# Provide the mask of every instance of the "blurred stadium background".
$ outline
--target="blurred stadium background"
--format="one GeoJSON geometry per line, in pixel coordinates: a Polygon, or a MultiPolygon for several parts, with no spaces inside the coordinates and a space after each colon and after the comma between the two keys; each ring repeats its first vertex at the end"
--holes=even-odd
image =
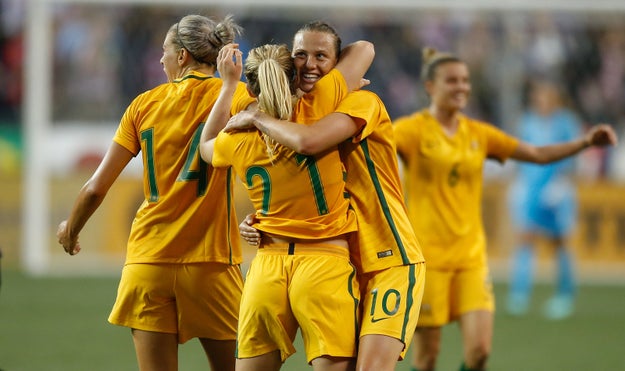
{"type": "MultiPolygon", "coordinates": [[[[336,26],[345,44],[363,37],[376,43],[376,59],[368,75],[371,89],[381,95],[393,119],[423,107],[427,102],[418,77],[421,47],[429,46],[455,53],[468,63],[472,72],[473,94],[468,113],[515,133],[515,122],[526,107],[525,90],[530,77],[547,75],[565,85],[571,106],[587,125],[603,122],[612,123],[621,135],[625,133],[625,1],[590,1],[420,1],[321,1],[311,2],[265,1],[29,0],[0,0],[2,26],[0,30],[0,201],[0,246],[5,266],[20,267],[33,274],[117,272],[121,264],[130,221],[141,198],[140,165],[134,160],[82,234],[84,250],[79,259],[68,259],[56,243],[54,234],[59,221],[67,215],[77,192],[98,163],[108,145],[125,107],[137,94],[166,80],[159,62],[163,36],[168,26],[187,13],[222,16],[231,12],[246,31],[240,42],[243,50],[262,43],[290,43],[292,35],[302,23],[314,19],[324,19],[336,26]]],[[[625,201],[622,195],[625,170],[623,140],[618,147],[605,150],[589,150],[577,158],[580,217],[573,244],[578,257],[580,274],[587,280],[622,279],[625,265],[625,201]]],[[[503,196],[515,165],[490,164],[486,169],[484,212],[494,273],[504,270],[513,239],[503,196]]],[[[248,210],[245,195],[239,194],[241,214],[248,210]]]]}
{"type": "MultiPolygon", "coordinates": [[[[0,0],[0,246],[3,270],[34,279],[53,276],[117,276],[124,260],[125,242],[134,213],[141,200],[140,164],[134,160],[80,236],[84,252],[69,259],[55,241],[56,225],[68,214],[76,193],[95,168],[109,144],[123,110],[135,95],[166,80],[159,62],[163,37],[168,27],[184,14],[195,13],[220,17],[231,13],[246,30],[240,42],[243,50],[266,42],[290,44],[292,35],[302,23],[317,18],[335,25],[345,44],[358,39],[368,39],[376,44],[376,59],[367,76],[372,82],[369,88],[381,96],[393,118],[415,111],[427,103],[419,79],[421,47],[428,46],[455,53],[468,63],[472,73],[473,93],[468,113],[515,133],[515,122],[526,107],[525,89],[532,76],[548,75],[565,85],[570,105],[588,126],[600,122],[612,123],[621,137],[625,132],[625,2],[619,0],[517,1],[473,0],[386,0],[248,1],[180,0],[0,0]]],[[[581,283],[625,288],[625,140],[609,150],[589,150],[577,157],[577,183],[579,191],[580,215],[573,242],[581,283]]],[[[495,282],[505,283],[508,255],[514,243],[504,197],[514,166],[487,165],[483,209],[495,282]]],[[[539,279],[550,279],[550,263],[545,249],[538,272],[539,279]]],[[[237,192],[240,216],[250,210],[244,193],[237,192]]],[[[7,289],[3,286],[0,304],[7,289]]]]}

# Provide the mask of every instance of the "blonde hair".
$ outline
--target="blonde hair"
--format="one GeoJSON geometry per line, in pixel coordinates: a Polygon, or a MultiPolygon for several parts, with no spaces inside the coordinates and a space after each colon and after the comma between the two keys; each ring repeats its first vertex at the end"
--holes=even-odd
{"type": "Polygon", "coordinates": [[[205,16],[192,14],[185,16],[178,22],[170,27],[169,31],[174,35],[173,42],[178,46],[187,50],[192,57],[199,62],[214,66],[220,49],[225,45],[233,42],[236,36],[242,34],[243,28],[234,22],[233,17],[229,15],[219,22],[205,16]]]}
{"type": "Polygon", "coordinates": [[[436,74],[436,70],[440,65],[452,62],[457,63],[463,63],[460,59],[452,54],[448,53],[440,52],[434,48],[428,47],[422,48],[422,56],[421,79],[423,81],[430,81],[434,80],[436,74]]]}
{"type": "MultiPolygon", "coordinates": [[[[294,84],[295,68],[288,48],[283,44],[267,44],[255,48],[250,51],[246,60],[244,71],[250,91],[258,98],[259,109],[278,119],[287,120],[292,117],[294,102],[294,84]]],[[[264,137],[270,157],[274,156],[277,143],[264,134],[264,137]]]]}

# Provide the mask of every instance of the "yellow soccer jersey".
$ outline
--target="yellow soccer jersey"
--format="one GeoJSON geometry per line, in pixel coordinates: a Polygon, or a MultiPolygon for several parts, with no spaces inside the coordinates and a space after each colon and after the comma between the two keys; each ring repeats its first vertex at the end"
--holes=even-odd
{"type": "Polygon", "coordinates": [[[344,78],[338,69],[332,69],[329,73],[323,76],[314,86],[311,92],[304,94],[302,98],[298,100],[295,110],[294,117],[294,121],[301,124],[312,124],[327,115],[333,112],[340,102],[344,98],[349,94],[349,90],[347,86],[344,78]]]}
{"type": "MultiPolygon", "coordinates": [[[[238,233],[238,224],[232,199],[233,175],[226,169],[214,169],[200,158],[198,148],[199,139],[203,125],[218,96],[222,83],[221,79],[197,73],[192,73],[179,80],[161,85],[138,96],[125,111],[113,140],[136,155],[141,151],[144,165],[143,178],[145,200],[138,210],[132,225],[127,250],[126,263],[170,263],[215,262],[238,264],[243,260],[238,233]]],[[[231,112],[236,113],[254,101],[247,92],[244,83],[239,83],[231,112]]]]}
{"type": "MultiPolygon", "coordinates": [[[[253,226],[265,232],[293,238],[314,239],[333,237],[356,230],[355,216],[349,208],[349,202],[345,192],[344,169],[337,150],[332,150],[316,156],[304,156],[280,145],[274,146],[275,154],[270,157],[267,152],[267,145],[259,131],[229,134],[221,132],[215,142],[212,163],[215,167],[223,167],[232,166],[247,188],[249,197],[255,207],[258,223],[253,226]]],[[[338,70],[334,69],[317,82],[313,91],[303,96],[297,103],[294,121],[305,124],[311,123],[332,112],[341,100],[348,92],[344,79],[338,70]]]]}
{"type": "Polygon", "coordinates": [[[353,117],[362,129],[352,141],[344,143],[339,147],[347,172],[346,188],[351,198],[351,204],[356,212],[358,223],[358,231],[354,240],[350,245],[352,260],[362,274],[400,265],[418,263],[424,261],[420,246],[408,217],[403,195],[391,120],[382,101],[373,92],[361,90],[351,93],[341,102],[336,111],[353,117]]]}
{"type": "Polygon", "coordinates": [[[254,226],[261,231],[291,238],[312,239],[334,237],[356,230],[356,223],[354,213],[349,211],[349,202],[344,193],[343,168],[337,151],[331,151],[319,156],[305,156],[279,145],[275,147],[275,154],[271,157],[267,152],[267,146],[260,131],[229,133],[221,132],[215,142],[212,162],[215,167],[232,166],[238,176],[243,180],[255,210],[258,221],[254,226]]]}
{"type": "Polygon", "coordinates": [[[396,120],[394,127],[395,137],[398,152],[404,163],[404,173],[405,189],[410,219],[421,244],[429,268],[447,268],[452,269],[482,266],[486,264],[486,244],[482,218],[481,203],[484,161],[488,157],[497,159],[503,163],[517,147],[519,141],[493,126],[461,115],[457,132],[452,136],[446,135],[441,126],[428,110],[424,110],[396,120]]]}

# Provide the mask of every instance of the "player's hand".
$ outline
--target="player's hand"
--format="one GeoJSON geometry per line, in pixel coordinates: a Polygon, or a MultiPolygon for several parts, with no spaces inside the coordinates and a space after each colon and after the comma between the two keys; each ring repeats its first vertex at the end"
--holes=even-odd
{"type": "Polygon", "coordinates": [[[59,224],[57,231],[57,235],[58,241],[63,247],[65,252],[66,252],[70,255],[74,255],[78,254],[81,250],[80,244],[77,237],[73,239],[68,236],[67,223],[66,219],[59,224]]]}
{"type": "Polygon", "coordinates": [[[217,59],[217,69],[221,78],[224,82],[224,84],[229,83],[235,83],[240,81],[242,72],[242,53],[238,48],[239,44],[233,43],[224,46],[219,52],[217,59]]]}
{"type": "Polygon", "coordinates": [[[226,125],[224,129],[225,132],[233,132],[252,129],[256,126],[254,126],[256,110],[244,110],[233,116],[229,120],[226,125]]]}
{"type": "Polygon", "coordinates": [[[600,124],[592,127],[585,137],[585,141],[589,144],[595,146],[601,146],[616,145],[618,139],[616,133],[610,125],[606,124],[600,124]]]}
{"type": "Polygon", "coordinates": [[[370,84],[370,80],[365,78],[361,78],[360,80],[358,89],[360,89],[370,84]]]}
{"type": "Polygon", "coordinates": [[[255,222],[254,214],[248,214],[244,220],[240,223],[239,228],[241,237],[249,244],[253,246],[258,246],[260,242],[261,238],[261,233],[257,229],[252,226],[255,222]]]}

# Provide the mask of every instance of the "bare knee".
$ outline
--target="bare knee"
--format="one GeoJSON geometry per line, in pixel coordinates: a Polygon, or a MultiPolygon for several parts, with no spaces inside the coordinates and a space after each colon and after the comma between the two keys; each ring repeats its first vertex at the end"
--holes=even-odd
{"type": "Polygon", "coordinates": [[[461,318],[460,323],[463,336],[463,342],[465,365],[469,368],[479,370],[485,369],[491,350],[493,317],[492,312],[482,310],[465,313],[461,318]]]}
{"type": "Polygon", "coordinates": [[[415,334],[414,340],[413,359],[413,365],[419,370],[427,371],[434,370],[436,366],[437,360],[440,350],[441,333],[440,328],[418,328],[415,334]]]}
{"type": "Polygon", "coordinates": [[[465,363],[468,368],[472,369],[481,370],[486,368],[487,363],[489,356],[491,352],[491,347],[489,343],[485,341],[481,342],[477,342],[470,345],[465,351],[465,363]]]}
{"type": "Polygon", "coordinates": [[[439,352],[438,348],[429,352],[423,352],[415,356],[415,365],[418,370],[423,371],[431,371],[435,369],[439,352]]]}

